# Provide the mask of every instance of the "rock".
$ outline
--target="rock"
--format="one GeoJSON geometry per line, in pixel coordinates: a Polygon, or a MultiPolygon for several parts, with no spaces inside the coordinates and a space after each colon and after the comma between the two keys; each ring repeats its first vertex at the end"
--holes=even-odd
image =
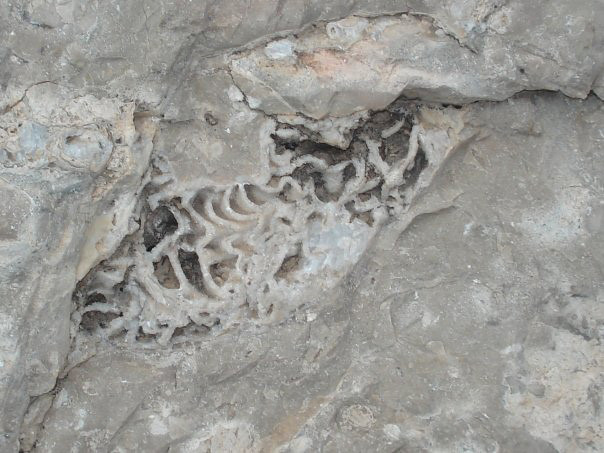
{"type": "Polygon", "coordinates": [[[395,0],[270,0],[205,2],[137,0],[79,4],[52,0],[3,3],[0,7],[0,376],[0,452],[177,451],[303,452],[308,451],[603,451],[602,404],[603,265],[602,138],[604,83],[604,7],[600,1],[395,0]]]}
{"type": "MultiPolygon", "coordinates": [[[[245,94],[263,100],[257,108],[269,114],[301,114],[315,119],[346,116],[363,109],[380,110],[400,96],[422,99],[426,101],[462,104],[482,99],[503,100],[520,91],[537,89],[560,90],[571,96],[584,98],[593,88],[593,81],[602,71],[602,61],[585,68],[583,73],[569,71],[559,66],[555,59],[550,59],[524,45],[515,40],[509,41],[502,34],[484,32],[480,47],[475,49],[460,45],[459,41],[439,27],[438,23],[421,15],[403,14],[362,20],[352,18],[320,25],[297,37],[295,43],[296,59],[273,61],[258,49],[233,60],[231,65],[234,79],[245,94]]],[[[588,19],[577,19],[582,23],[576,27],[586,27],[588,19]]],[[[589,59],[594,62],[598,57],[595,52],[589,59]]],[[[527,17],[515,19],[526,23],[527,17]]]]}
{"type": "Polygon", "coordinates": [[[294,52],[294,46],[292,42],[288,40],[284,39],[283,40],[273,41],[267,44],[264,50],[265,53],[268,58],[275,60],[287,58],[293,56],[294,52]]]}

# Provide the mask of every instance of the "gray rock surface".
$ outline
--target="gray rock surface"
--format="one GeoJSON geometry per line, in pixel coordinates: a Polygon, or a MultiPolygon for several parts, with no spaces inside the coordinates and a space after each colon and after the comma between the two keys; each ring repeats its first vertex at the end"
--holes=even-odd
{"type": "Polygon", "coordinates": [[[0,177],[0,451],[71,452],[224,452],[398,451],[553,452],[604,450],[604,286],[604,4],[597,0],[523,2],[519,0],[316,1],[278,0],[65,2],[67,1],[0,1],[0,177]]]}

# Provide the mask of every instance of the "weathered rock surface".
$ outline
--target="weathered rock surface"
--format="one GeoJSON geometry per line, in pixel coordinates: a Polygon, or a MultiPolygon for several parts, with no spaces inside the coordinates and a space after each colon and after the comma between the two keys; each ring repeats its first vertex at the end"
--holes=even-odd
{"type": "Polygon", "coordinates": [[[603,451],[604,213],[604,4],[598,0],[521,2],[512,0],[324,1],[275,0],[203,2],[105,2],[21,1],[0,3],[0,283],[0,450],[49,452],[200,451],[603,451]]]}

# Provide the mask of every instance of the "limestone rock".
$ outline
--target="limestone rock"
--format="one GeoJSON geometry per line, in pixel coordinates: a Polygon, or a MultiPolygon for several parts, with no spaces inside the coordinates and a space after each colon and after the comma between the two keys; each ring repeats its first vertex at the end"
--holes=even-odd
{"type": "Polygon", "coordinates": [[[437,0],[324,0],[124,1],[94,2],[15,0],[0,6],[0,451],[77,452],[175,451],[179,452],[434,451],[600,451],[604,449],[602,404],[604,223],[603,189],[604,5],[601,1],[437,0]]]}

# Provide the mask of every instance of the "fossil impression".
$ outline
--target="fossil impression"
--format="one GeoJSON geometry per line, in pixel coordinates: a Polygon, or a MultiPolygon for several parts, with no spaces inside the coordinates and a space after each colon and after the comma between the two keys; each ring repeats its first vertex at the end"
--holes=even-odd
{"type": "Polygon", "coordinates": [[[263,184],[239,183],[221,186],[207,185],[179,190],[171,175],[170,166],[159,156],[155,157],[135,220],[141,227],[125,239],[114,256],[98,265],[81,283],[75,294],[77,309],[74,314],[75,324],[96,335],[150,345],[165,345],[186,334],[226,328],[241,322],[269,323],[281,320],[298,307],[312,304],[318,293],[337,284],[359,259],[380,227],[390,218],[406,212],[415,196],[426,187],[457,141],[460,124],[452,124],[455,113],[402,102],[395,102],[388,109],[360,118],[358,127],[348,133],[350,138],[346,150],[315,141],[306,128],[273,122],[270,130],[262,131],[270,141],[267,154],[271,175],[263,184]]]}

